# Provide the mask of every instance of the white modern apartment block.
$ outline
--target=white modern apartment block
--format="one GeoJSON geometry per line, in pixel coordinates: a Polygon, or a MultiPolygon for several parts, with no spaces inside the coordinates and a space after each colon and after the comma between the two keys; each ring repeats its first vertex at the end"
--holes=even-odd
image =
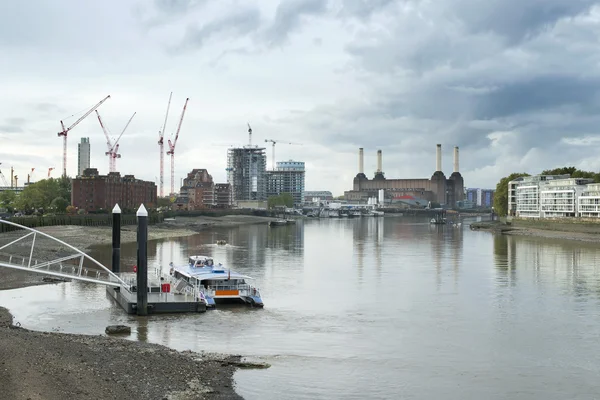
{"type": "Polygon", "coordinates": [[[551,218],[593,216],[600,216],[600,184],[593,184],[593,179],[583,178],[572,178],[568,175],[536,175],[538,176],[522,177],[508,183],[508,207],[509,215],[525,218],[551,218]],[[585,205],[586,215],[581,215],[582,205],[585,205]],[[595,208],[589,206],[595,201],[599,202],[595,208]]]}
{"type": "Polygon", "coordinates": [[[587,185],[587,189],[582,192],[578,199],[578,211],[580,217],[595,218],[600,218],[600,183],[594,183],[587,185]]]}

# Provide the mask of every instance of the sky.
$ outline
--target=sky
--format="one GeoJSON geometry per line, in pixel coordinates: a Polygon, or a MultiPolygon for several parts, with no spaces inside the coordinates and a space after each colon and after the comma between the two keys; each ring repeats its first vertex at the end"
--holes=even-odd
{"type": "MultiPolygon", "coordinates": [[[[117,137],[133,113],[135,117],[121,139],[117,171],[159,183],[159,132],[163,124],[170,92],[174,92],[165,134],[165,143],[176,130],[186,97],[189,101],[175,150],[175,187],[192,168],[206,168],[217,182],[226,182],[227,147],[248,144],[247,122],[253,129],[252,142],[266,147],[270,168],[274,139],[276,160],[293,160],[306,162],[306,190],[329,190],[338,195],[352,188],[352,180],[358,171],[358,147],[365,148],[365,172],[370,178],[376,169],[376,150],[383,150],[383,169],[387,178],[429,178],[435,170],[435,145],[441,143],[443,151],[443,170],[448,177],[452,172],[452,147],[460,146],[460,171],[467,187],[493,188],[500,178],[514,172],[538,173],[545,169],[569,165],[588,170],[600,171],[600,71],[600,1],[576,0],[106,0],[99,2],[30,0],[0,3],[0,169],[8,178],[11,165],[21,181],[35,167],[33,180],[44,178],[50,166],[57,177],[62,169],[62,138],[58,137],[61,119],[68,126],[107,95],[112,96],[97,109],[113,137],[117,137]]],[[[83,136],[91,139],[91,164],[102,174],[108,173],[107,143],[94,112],[68,133],[68,175],[77,174],[77,144],[83,136]]],[[[170,189],[170,159],[165,155],[165,194],[170,189]]]]}

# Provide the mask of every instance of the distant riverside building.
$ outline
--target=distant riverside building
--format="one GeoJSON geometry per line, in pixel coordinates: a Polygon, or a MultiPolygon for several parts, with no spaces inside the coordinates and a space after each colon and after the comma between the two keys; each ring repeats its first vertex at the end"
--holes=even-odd
{"type": "Polygon", "coordinates": [[[289,193],[293,196],[295,206],[299,206],[304,203],[305,173],[305,162],[289,160],[290,161],[278,162],[277,161],[275,170],[266,172],[267,182],[267,197],[276,196],[285,193],[289,193]]]}
{"type": "Polygon", "coordinates": [[[328,201],[333,200],[333,197],[332,192],[328,191],[305,191],[304,194],[304,202],[307,203],[312,203],[318,201],[328,201]]]}
{"type": "Polygon", "coordinates": [[[493,202],[495,190],[491,189],[472,188],[468,188],[466,191],[466,199],[470,202],[474,203],[475,206],[489,208],[493,206],[493,202]]]}
{"type": "Polygon", "coordinates": [[[255,146],[246,146],[239,148],[232,148],[228,149],[227,163],[228,183],[231,185],[232,197],[234,201],[246,201],[267,200],[266,149],[255,146]]]}
{"type": "Polygon", "coordinates": [[[441,144],[436,145],[436,169],[431,178],[416,179],[412,178],[404,179],[389,179],[385,177],[382,167],[382,150],[377,150],[377,168],[372,179],[368,179],[364,171],[364,159],[363,148],[359,148],[359,167],[358,172],[353,181],[353,190],[344,192],[344,196],[347,201],[360,202],[367,202],[368,198],[378,197],[381,189],[385,190],[385,198],[405,198],[409,196],[417,199],[426,204],[432,202],[451,207],[455,207],[459,201],[464,200],[464,180],[459,171],[459,147],[454,147],[454,158],[453,173],[447,178],[442,171],[442,153],[441,144]]]}
{"type": "Polygon", "coordinates": [[[227,183],[215,184],[212,177],[206,169],[193,169],[183,181],[183,185],[173,205],[173,209],[186,210],[197,210],[211,208],[230,208],[232,203],[231,196],[231,186],[227,183]]]}
{"type": "Polygon", "coordinates": [[[76,178],[72,180],[71,203],[74,207],[88,211],[99,211],[103,210],[110,211],[118,203],[121,208],[135,210],[142,204],[147,208],[155,208],[157,204],[157,192],[156,183],[137,179],[132,175],[126,175],[121,177],[119,172],[112,172],[107,175],[99,175],[97,168],[89,168],[84,170],[82,174],[76,178]]]}
{"type": "Polygon", "coordinates": [[[583,178],[572,178],[568,174],[564,175],[539,175],[518,178],[508,183],[508,215],[526,218],[580,217],[595,218],[600,217],[600,184],[594,183],[593,179],[583,178]]]}
{"type": "Polygon", "coordinates": [[[78,175],[82,175],[86,169],[90,168],[90,145],[89,138],[81,138],[81,142],[78,145],[78,175]]]}

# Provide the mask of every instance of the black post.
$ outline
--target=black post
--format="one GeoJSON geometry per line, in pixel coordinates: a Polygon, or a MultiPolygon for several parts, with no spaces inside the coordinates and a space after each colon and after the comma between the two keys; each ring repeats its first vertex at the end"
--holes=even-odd
{"type": "Polygon", "coordinates": [[[148,213],[143,204],[142,203],[137,212],[138,225],[137,236],[137,316],[144,316],[148,315],[147,308],[148,304],[148,288],[147,281],[148,277],[147,260],[148,219],[148,213]]]}
{"type": "Polygon", "coordinates": [[[112,211],[113,215],[112,224],[112,273],[120,273],[120,250],[121,222],[121,210],[117,203],[112,211]]]}

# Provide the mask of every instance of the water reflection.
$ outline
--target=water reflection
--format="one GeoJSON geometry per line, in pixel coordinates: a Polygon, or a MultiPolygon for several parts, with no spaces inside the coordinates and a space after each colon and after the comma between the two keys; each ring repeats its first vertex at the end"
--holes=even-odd
{"type": "MultiPolygon", "coordinates": [[[[0,292],[0,303],[12,310],[23,325],[36,329],[99,334],[107,324],[124,323],[134,327],[130,339],[156,342],[180,349],[215,351],[260,357],[274,366],[267,370],[237,372],[237,390],[247,399],[358,399],[421,398],[542,399],[593,398],[600,389],[597,383],[600,323],[596,317],[600,301],[599,252],[595,245],[496,235],[452,226],[431,226],[427,220],[399,217],[313,220],[288,227],[247,226],[203,232],[196,236],[169,241],[153,241],[155,262],[184,261],[191,253],[212,255],[255,277],[264,295],[266,307],[262,310],[224,307],[204,314],[150,316],[145,318],[130,317],[109,302],[102,287],[77,283],[0,292]],[[227,246],[215,245],[217,239],[227,239],[227,246]]],[[[124,257],[135,259],[134,244],[123,247],[124,257]]],[[[110,261],[110,248],[92,254],[110,261]]]]}
{"type": "Polygon", "coordinates": [[[498,287],[508,286],[515,287],[519,284],[518,279],[533,283],[541,290],[547,290],[549,284],[558,288],[566,294],[572,295],[578,298],[587,296],[593,292],[597,293],[600,288],[600,271],[597,266],[600,259],[600,255],[595,244],[536,238],[529,238],[499,235],[495,235],[493,240],[496,281],[498,287]]]}

